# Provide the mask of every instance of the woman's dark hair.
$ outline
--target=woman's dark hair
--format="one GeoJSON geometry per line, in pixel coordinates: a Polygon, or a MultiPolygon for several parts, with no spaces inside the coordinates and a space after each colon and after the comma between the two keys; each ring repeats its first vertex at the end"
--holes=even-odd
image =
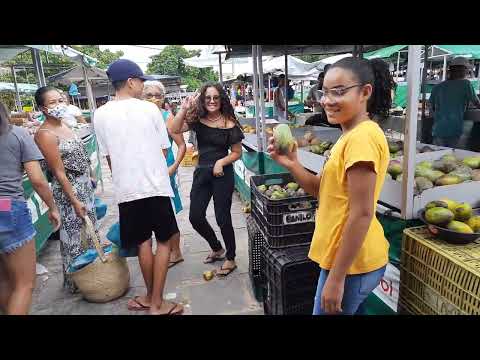
{"type": "Polygon", "coordinates": [[[196,108],[193,112],[189,114],[190,116],[187,115],[187,122],[193,122],[206,117],[208,113],[207,109],[205,107],[205,96],[207,89],[213,87],[219,92],[220,96],[220,112],[224,117],[233,121],[241,128],[241,126],[235,114],[234,109],[231,103],[227,94],[220,83],[212,82],[207,82],[201,87],[200,91],[200,95],[197,101],[196,108]]]}
{"type": "Polygon", "coordinates": [[[35,102],[37,105],[37,107],[44,106],[45,104],[45,95],[46,93],[51,91],[55,91],[59,92],[60,91],[56,88],[52,86],[43,86],[45,87],[41,87],[35,92],[34,99],[35,97],[35,102]]]}
{"type": "Polygon", "coordinates": [[[0,103],[0,136],[7,133],[11,128],[9,111],[5,105],[1,102],[0,103]]]}
{"type": "Polygon", "coordinates": [[[360,58],[348,57],[340,60],[333,64],[329,70],[336,68],[341,68],[351,71],[358,80],[361,85],[372,84],[372,93],[367,105],[367,111],[372,117],[377,116],[381,118],[387,118],[392,104],[391,90],[395,88],[395,83],[391,74],[387,63],[380,59],[375,59],[369,60],[360,58]]]}

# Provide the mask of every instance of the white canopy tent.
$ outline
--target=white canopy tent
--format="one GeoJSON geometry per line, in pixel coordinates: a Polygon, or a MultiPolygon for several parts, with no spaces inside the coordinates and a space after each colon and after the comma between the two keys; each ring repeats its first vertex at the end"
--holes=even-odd
{"type": "MultiPolygon", "coordinates": [[[[87,73],[87,69],[93,66],[98,62],[95,58],[91,57],[65,45],[0,45],[0,64],[10,60],[20,53],[30,50],[32,55],[32,60],[36,75],[37,81],[39,86],[45,86],[46,84],[43,68],[43,65],[40,56],[40,51],[44,51],[58,55],[69,57],[71,60],[80,65],[83,72],[83,79],[85,80],[87,95],[90,109],[93,113],[96,107],[87,73]]],[[[12,73],[14,80],[16,94],[17,106],[21,106],[14,67],[12,65],[12,73]]]]}

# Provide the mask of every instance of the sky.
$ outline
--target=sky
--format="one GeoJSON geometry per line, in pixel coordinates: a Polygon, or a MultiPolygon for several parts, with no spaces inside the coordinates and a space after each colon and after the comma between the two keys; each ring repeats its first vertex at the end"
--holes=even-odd
{"type": "MultiPolygon", "coordinates": [[[[120,50],[124,52],[124,56],[122,57],[133,61],[137,63],[141,67],[143,71],[146,71],[147,65],[150,61],[150,56],[157,54],[167,45],[100,45],[100,50],[108,49],[113,52],[120,50]]],[[[208,45],[184,45],[185,48],[189,50],[196,49],[203,49],[208,45]]]]}

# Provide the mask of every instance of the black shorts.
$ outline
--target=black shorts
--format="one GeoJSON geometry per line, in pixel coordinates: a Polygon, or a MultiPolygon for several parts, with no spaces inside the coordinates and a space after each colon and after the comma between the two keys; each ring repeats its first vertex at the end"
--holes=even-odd
{"type": "Polygon", "coordinates": [[[156,241],[164,243],[168,241],[171,236],[179,232],[171,201],[169,197],[152,197],[119,204],[120,230],[121,246],[122,250],[134,250],[145,241],[150,239],[153,231],[155,235],[156,241]]]}

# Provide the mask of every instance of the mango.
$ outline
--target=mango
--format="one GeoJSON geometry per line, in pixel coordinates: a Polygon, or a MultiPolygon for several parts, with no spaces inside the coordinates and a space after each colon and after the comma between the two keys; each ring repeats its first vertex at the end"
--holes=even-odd
{"type": "Polygon", "coordinates": [[[441,207],[449,209],[448,208],[448,203],[447,203],[444,201],[430,201],[425,207],[426,210],[436,207],[441,207]]]}
{"type": "Polygon", "coordinates": [[[419,193],[420,193],[428,189],[434,188],[433,187],[434,185],[433,184],[429,179],[422,177],[419,177],[415,178],[415,185],[419,193]]]}
{"type": "Polygon", "coordinates": [[[473,216],[467,221],[467,225],[476,233],[480,233],[480,216],[473,216]]]}
{"type": "Polygon", "coordinates": [[[403,149],[403,144],[401,142],[395,141],[388,141],[388,144],[390,153],[395,153],[403,149]]]}
{"type": "Polygon", "coordinates": [[[470,204],[466,203],[462,203],[462,204],[457,205],[454,209],[455,220],[464,222],[469,220],[472,216],[472,208],[470,204]]]}
{"type": "Polygon", "coordinates": [[[398,175],[402,174],[403,170],[401,162],[396,160],[391,160],[393,161],[390,161],[387,171],[395,180],[398,175]]]}
{"type": "Polygon", "coordinates": [[[472,234],[473,232],[473,230],[466,224],[462,222],[453,220],[455,221],[453,221],[449,222],[447,226],[448,229],[459,233],[468,234],[472,234]]]}
{"type": "Polygon", "coordinates": [[[273,136],[275,140],[275,146],[277,151],[281,154],[286,154],[292,150],[295,142],[290,129],[287,124],[281,124],[276,126],[273,133],[273,136]]]}
{"type": "Polygon", "coordinates": [[[263,185],[258,186],[257,189],[260,193],[265,193],[267,190],[267,186],[263,184],[263,185]]]}
{"type": "Polygon", "coordinates": [[[318,139],[320,138],[313,137],[315,138],[311,139],[310,144],[313,145],[318,145],[322,143],[322,140],[318,139]]]}
{"type": "Polygon", "coordinates": [[[480,157],[478,156],[476,157],[468,157],[463,159],[462,163],[469,167],[473,169],[476,169],[480,168],[480,157]]]}
{"type": "Polygon", "coordinates": [[[473,170],[472,173],[472,180],[475,181],[480,181],[480,169],[476,170],[473,170]]]}
{"type": "Polygon", "coordinates": [[[449,154],[442,156],[441,159],[442,160],[446,161],[450,161],[457,162],[458,159],[453,155],[449,154]]]}
{"type": "Polygon", "coordinates": [[[428,161],[423,161],[419,163],[418,162],[417,167],[422,167],[432,169],[432,163],[428,161]]]}
{"type": "Polygon", "coordinates": [[[291,182],[287,184],[287,188],[292,190],[294,191],[298,190],[299,186],[298,184],[294,182],[291,182]]]}
{"type": "Polygon", "coordinates": [[[430,180],[430,181],[434,182],[441,177],[445,175],[444,173],[438,170],[434,170],[428,169],[427,170],[424,176],[430,180]]]}
{"type": "Polygon", "coordinates": [[[450,176],[458,176],[462,181],[462,182],[471,180],[472,179],[471,170],[470,172],[461,170],[460,168],[449,173],[450,176]]]}
{"type": "Polygon", "coordinates": [[[443,207],[435,207],[428,209],[425,213],[425,218],[427,222],[431,224],[438,225],[445,224],[451,222],[454,218],[454,213],[448,209],[447,209],[443,207]]]}
{"type": "Polygon", "coordinates": [[[439,178],[435,181],[435,185],[439,186],[452,185],[458,184],[462,182],[461,178],[457,176],[453,175],[448,175],[448,174],[439,178]]]}
{"type": "Polygon", "coordinates": [[[444,199],[440,199],[440,201],[444,202],[448,205],[448,209],[453,212],[455,208],[459,205],[459,203],[453,200],[448,199],[446,198],[442,198],[444,199]]]}

